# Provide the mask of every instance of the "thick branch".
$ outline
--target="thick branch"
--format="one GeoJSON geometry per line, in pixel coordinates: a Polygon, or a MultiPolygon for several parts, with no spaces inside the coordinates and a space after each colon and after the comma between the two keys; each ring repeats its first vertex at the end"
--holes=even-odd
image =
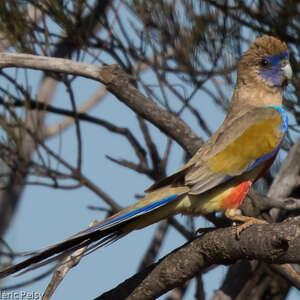
{"type": "Polygon", "coordinates": [[[162,109],[154,102],[149,98],[145,97],[134,85],[130,83],[131,77],[116,65],[100,67],[86,63],[72,61],[67,59],[56,58],[24,54],[0,53],[0,68],[11,67],[20,67],[48,71],[59,72],[77,75],[96,80],[106,85],[108,91],[115,95],[118,99],[131,108],[135,112],[150,122],[176,141],[192,155],[202,144],[201,139],[194,134],[187,124],[171,113],[162,109]]]}
{"type": "MultiPolygon", "coordinates": [[[[219,229],[208,233],[190,242],[163,258],[157,263],[151,265],[141,272],[128,279],[114,289],[98,297],[97,300],[112,299],[125,299],[129,300],[140,299],[154,299],[158,297],[174,287],[179,286],[196,275],[201,273],[208,267],[214,264],[232,264],[238,260],[247,258],[248,260],[257,259],[269,263],[274,263],[278,264],[287,263],[300,263],[300,257],[299,247],[300,239],[300,217],[296,217],[287,220],[281,223],[262,225],[255,225],[242,232],[240,240],[236,240],[236,232],[234,228],[230,227],[223,229],[219,229]]],[[[300,288],[300,282],[294,279],[294,285],[300,288]]]]}
{"type": "Polygon", "coordinates": [[[272,198],[274,197],[281,198],[287,198],[292,192],[300,183],[300,179],[299,175],[300,169],[300,139],[293,145],[286,158],[282,164],[279,171],[276,176],[268,192],[268,196],[272,198]]]}

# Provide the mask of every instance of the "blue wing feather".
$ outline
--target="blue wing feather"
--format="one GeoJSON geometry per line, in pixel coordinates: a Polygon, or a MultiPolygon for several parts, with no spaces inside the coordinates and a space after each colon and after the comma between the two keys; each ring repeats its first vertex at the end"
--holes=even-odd
{"type": "Polygon", "coordinates": [[[185,194],[185,193],[181,194],[174,194],[155,202],[149,204],[143,207],[134,209],[131,211],[127,212],[122,215],[115,218],[111,219],[106,222],[87,229],[79,233],[78,235],[89,232],[92,232],[96,230],[103,229],[103,230],[131,219],[137,217],[154,210],[160,207],[165,205],[170,202],[185,194]]]}

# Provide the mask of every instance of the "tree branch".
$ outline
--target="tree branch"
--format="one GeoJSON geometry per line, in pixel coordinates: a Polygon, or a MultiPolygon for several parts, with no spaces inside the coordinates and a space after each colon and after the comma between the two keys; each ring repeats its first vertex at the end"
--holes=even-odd
{"type": "MultiPolygon", "coordinates": [[[[163,258],[155,264],[151,265],[141,272],[128,279],[112,290],[98,297],[97,300],[114,299],[125,299],[129,300],[142,299],[154,299],[173,288],[181,285],[186,281],[199,274],[213,264],[232,264],[238,260],[247,258],[248,260],[257,259],[271,264],[300,263],[300,253],[298,249],[300,241],[300,217],[297,217],[288,219],[281,223],[262,225],[254,225],[243,232],[240,240],[236,240],[236,230],[232,227],[222,228],[208,233],[182,246],[163,258]]],[[[295,278],[291,278],[295,287],[300,288],[300,282],[295,278]]]]}
{"type": "Polygon", "coordinates": [[[191,154],[195,153],[202,144],[202,140],[194,134],[188,125],[179,118],[171,113],[162,109],[154,102],[149,98],[145,97],[131,82],[131,77],[116,65],[100,67],[86,63],[73,61],[66,59],[32,55],[26,54],[0,53],[0,68],[12,67],[27,68],[46,71],[59,72],[82,76],[88,78],[96,80],[106,85],[108,91],[115,95],[119,100],[129,107],[135,112],[153,124],[170,137],[177,141],[181,146],[191,154]]]}

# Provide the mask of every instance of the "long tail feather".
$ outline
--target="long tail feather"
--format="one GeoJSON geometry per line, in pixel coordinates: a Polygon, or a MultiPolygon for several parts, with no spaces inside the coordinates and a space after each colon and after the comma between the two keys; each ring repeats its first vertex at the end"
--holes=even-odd
{"type": "Polygon", "coordinates": [[[117,240],[128,233],[128,232],[121,231],[125,226],[135,221],[143,216],[185,195],[183,194],[175,194],[158,201],[148,204],[143,207],[127,210],[123,214],[119,213],[107,219],[100,224],[87,229],[61,242],[48,247],[36,252],[30,257],[19,263],[6,268],[0,271],[0,278],[3,278],[7,276],[18,272],[22,270],[25,272],[38,268],[54,261],[60,260],[72,252],[82,247],[89,246],[87,253],[117,240]]]}

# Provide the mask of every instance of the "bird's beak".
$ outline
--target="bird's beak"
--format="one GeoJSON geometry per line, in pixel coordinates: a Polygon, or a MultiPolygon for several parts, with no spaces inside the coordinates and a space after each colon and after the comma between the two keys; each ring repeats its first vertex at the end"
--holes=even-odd
{"type": "Polygon", "coordinates": [[[288,60],[287,63],[281,68],[282,72],[282,81],[283,85],[289,84],[287,83],[290,82],[292,78],[293,72],[290,64],[288,60]]]}

